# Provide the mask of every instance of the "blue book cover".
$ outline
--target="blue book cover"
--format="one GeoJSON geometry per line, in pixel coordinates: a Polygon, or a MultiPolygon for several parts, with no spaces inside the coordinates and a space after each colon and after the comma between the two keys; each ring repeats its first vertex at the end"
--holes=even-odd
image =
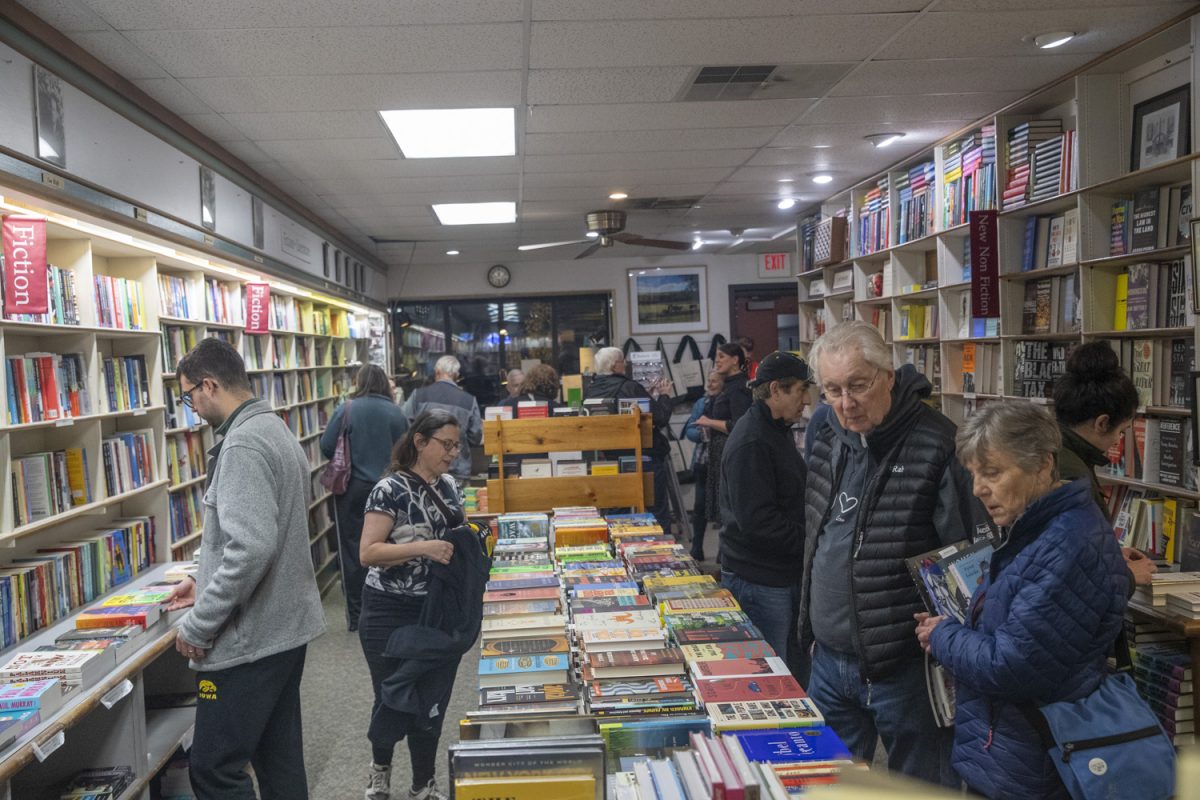
{"type": "Polygon", "coordinates": [[[524,655],[480,658],[478,675],[501,675],[557,671],[567,669],[569,664],[568,656],[559,654],[532,654],[524,655]]]}
{"type": "Polygon", "coordinates": [[[486,591],[497,591],[551,587],[557,587],[559,583],[557,576],[551,575],[545,577],[524,578],[516,580],[491,580],[486,583],[486,591]]]}
{"type": "Polygon", "coordinates": [[[735,738],[750,761],[773,763],[803,763],[847,759],[852,758],[849,750],[832,729],[825,726],[809,728],[789,728],[743,731],[726,734],[726,738],[735,738]]]}
{"type": "Polygon", "coordinates": [[[583,590],[603,590],[626,589],[637,589],[637,582],[627,581],[619,581],[621,582],[599,583],[581,583],[571,587],[572,591],[583,590]]]}
{"type": "Polygon", "coordinates": [[[1037,234],[1038,221],[1038,217],[1031,216],[1026,219],[1022,255],[1022,271],[1029,271],[1034,268],[1035,260],[1034,258],[1037,234]]]}

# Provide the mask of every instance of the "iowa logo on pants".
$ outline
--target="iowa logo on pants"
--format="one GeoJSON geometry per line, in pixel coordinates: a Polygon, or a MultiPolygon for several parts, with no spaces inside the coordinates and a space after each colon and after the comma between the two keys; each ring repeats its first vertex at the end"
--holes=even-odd
{"type": "Polygon", "coordinates": [[[201,680],[198,685],[198,698],[201,700],[217,700],[217,687],[211,680],[201,680]]]}

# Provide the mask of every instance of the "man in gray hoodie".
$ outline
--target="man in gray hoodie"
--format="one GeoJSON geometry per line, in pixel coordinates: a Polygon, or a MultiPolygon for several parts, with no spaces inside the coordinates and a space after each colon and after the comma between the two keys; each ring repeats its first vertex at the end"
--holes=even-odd
{"type": "Polygon", "coordinates": [[[253,764],[262,798],[306,798],[308,793],[303,756],[300,689],[307,643],[325,631],[325,619],[311,559],[308,534],[309,464],[297,440],[265,401],[254,398],[242,359],[234,348],[218,339],[205,338],[180,361],[177,368],[182,400],[214,427],[218,442],[208,453],[202,543],[196,580],[184,579],[167,602],[170,609],[192,607],[179,623],[176,646],[197,672],[198,701],[190,763],[192,785],[198,800],[256,798],[246,767],[253,764]]]}

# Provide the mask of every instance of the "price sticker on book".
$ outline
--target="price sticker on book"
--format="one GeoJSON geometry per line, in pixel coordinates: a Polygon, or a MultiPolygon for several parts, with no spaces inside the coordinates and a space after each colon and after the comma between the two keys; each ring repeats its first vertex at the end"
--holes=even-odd
{"type": "Polygon", "coordinates": [[[112,709],[117,703],[130,694],[133,689],[133,684],[129,679],[125,679],[120,683],[112,688],[101,697],[100,702],[107,709],[112,709]]]}
{"type": "Polygon", "coordinates": [[[147,413],[145,409],[138,409],[133,411],[132,416],[143,416],[147,413]]]}
{"type": "Polygon", "coordinates": [[[34,754],[39,762],[43,762],[58,749],[62,747],[65,742],[65,732],[60,730],[42,743],[33,742],[32,749],[34,754]]]}
{"type": "Polygon", "coordinates": [[[74,418],[63,418],[56,421],[55,426],[58,427],[65,427],[70,426],[74,424],[74,418]]]}

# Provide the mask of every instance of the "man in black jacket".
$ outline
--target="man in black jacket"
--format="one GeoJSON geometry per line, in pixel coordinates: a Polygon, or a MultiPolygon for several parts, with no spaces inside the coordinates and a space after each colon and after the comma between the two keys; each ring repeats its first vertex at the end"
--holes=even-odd
{"type": "Polygon", "coordinates": [[[668,487],[670,477],[666,470],[671,469],[670,446],[666,433],[672,410],[670,380],[654,385],[649,391],[639,383],[625,376],[625,357],[623,351],[616,347],[605,347],[598,351],[594,359],[595,374],[587,390],[586,399],[649,398],[653,427],[652,445],[649,454],[653,471],[654,501],[651,510],[664,532],[671,533],[668,487]]]}
{"type": "Polygon", "coordinates": [[[948,543],[993,534],[986,512],[972,494],[971,479],[955,457],[955,424],[925,403],[932,385],[909,364],[894,370],[891,349],[873,327],[861,321],[838,324],[815,343],[809,355],[831,412],[814,416],[807,466],[805,550],[800,619],[801,648],[813,645],[809,695],[855,756],[871,763],[878,738],[884,742],[890,770],[935,783],[957,787],[958,779],[949,764],[952,730],[937,728],[928,699],[923,655],[915,641],[913,614],[925,610],[904,560],[948,543]]]}
{"type": "Polygon", "coordinates": [[[768,643],[798,677],[804,678],[806,662],[797,648],[796,631],[804,541],[804,504],[805,468],[789,430],[801,418],[810,390],[809,368],[803,360],[789,353],[773,352],[760,363],[756,379],[750,382],[754,400],[751,407],[732,430],[722,455],[719,505],[723,527],[720,544],[723,585],[730,590],[768,643]]]}

